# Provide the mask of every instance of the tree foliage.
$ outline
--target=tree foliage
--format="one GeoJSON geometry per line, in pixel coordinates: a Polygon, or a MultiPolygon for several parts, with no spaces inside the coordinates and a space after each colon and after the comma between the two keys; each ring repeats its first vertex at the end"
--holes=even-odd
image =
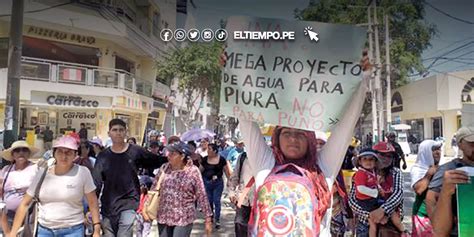
{"type": "MultiPolygon", "coordinates": [[[[380,51],[381,51],[382,63],[385,63],[385,41],[383,17],[385,11],[389,17],[390,52],[391,66],[391,75],[393,86],[399,86],[407,83],[409,75],[416,73],[423,73],[425,69],[422,63],[421,55],[424,50],[431,46],[430,41],[436,33],[435,26],[424,21],[424,9],[423,0],[400,1],[386,0],[377,0],[377,12],[379,27],[380,51]]],[[[316,21],[332,23],[353,24],[368,23],[367,6],[372,1],[368,0],[311,0],[309,6],[303,10],[295,10],[295,15],[297,19],[308,21],[316,21]]],[[[385,70],[384,66],[381,70],[385,70]]]]}
{"type": "MultiPolygon", "coordinates": [[[[199,111],[203,104],[207,95],[207,97],[213,105],[218,104],[220,89],[221,67],[219,64],[219,57],[222,51],[222,44],[218,43],[190,43],[184,47],[176,49],[170,53],[169,57],[164,60],[157,62],[157,73],[159,77],[166,79],[178,78],[178,91],[184,96],[187,112],[187,116],[180,116],[184,124],[189,128],[193,122],[197,120],[199,111]]],[[[186,115],[184,113],[180,115],[186,115]]]]}

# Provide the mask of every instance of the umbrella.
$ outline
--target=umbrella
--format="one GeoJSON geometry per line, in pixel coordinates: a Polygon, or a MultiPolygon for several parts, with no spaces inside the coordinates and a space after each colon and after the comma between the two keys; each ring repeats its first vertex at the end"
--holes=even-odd
{"type": "Polygon", "coordinates": [[[185,133],[182,134],[181,139],[183,141],[193,141],[202,139],[207,138],[211,138],[215,136],[215,133],[211,131],[210,130],[197,128],[198,129],[193,129],[185,132],[185,133]]]}

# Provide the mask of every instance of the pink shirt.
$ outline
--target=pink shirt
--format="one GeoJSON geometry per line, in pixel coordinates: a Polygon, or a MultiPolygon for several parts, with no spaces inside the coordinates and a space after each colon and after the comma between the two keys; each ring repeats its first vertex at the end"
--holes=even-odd
{"type": "MultiPolygon", "coordinates": [[[[196,211],[195,202],[197,201],[206,217],[211,217],[212,214],[205,190],[203,181],[199,170],[194,164],[190,160],[183,170],[172,171],[170,166],[167,164],[163,165],[165,176],[161,184],[160,202],[157,221],[158,223],[173,226],[185,226],[194,222],[196,218],[196,211]]],[[[160,173],[159,172],[155,179],[159,178],[160,173]]]]}
{"type": "MultiPolygon", "coordinates": [[[[37,165],[36,165],[31,162],[29,166],[22,170],[15,170],[14,164],[11,170],[5,184],[4,196],[4,200],[6,204],[7,210],[15,211],[18,207],[21,202],[26,191],[31,184],[36,174],[38,169],[37,165]]],[[[10,165],[3,168],[0,172],[0,176],[2,179],[2,184],[3,186],[3,181],[7,175],[10,165]]]]}

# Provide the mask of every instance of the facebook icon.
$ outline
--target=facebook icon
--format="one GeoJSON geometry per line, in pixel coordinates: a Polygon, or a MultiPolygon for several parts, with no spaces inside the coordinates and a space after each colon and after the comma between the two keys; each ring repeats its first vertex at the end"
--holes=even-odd
{"type": "Polygon", "coordinates": [[[163,41],[167,42],[171,40],[172,38],[173,33],[172,32],[170,29],[163,29],[160,33],[160,37],[163,41]]]}

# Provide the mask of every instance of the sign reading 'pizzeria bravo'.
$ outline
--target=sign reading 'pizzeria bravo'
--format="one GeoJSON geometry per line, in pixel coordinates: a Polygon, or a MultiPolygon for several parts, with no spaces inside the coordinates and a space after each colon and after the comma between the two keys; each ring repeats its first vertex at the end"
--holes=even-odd
{"type": "Polygon", "coordinates": [[[74,41],[72,42],[87,44],[92,45],[96,43],[96,39],[95,38],[91,36],[87,36],[73,33],[68,33],[50,29],[42,28],[34,26],[29,26],[26,31],[27,36],[28,35],[36,35],[44,37],[58,40],[69,41],[74,41]]]}
{"type": "Polygon", "coordinates": [[[32,104],[39,105],[58,106],[63,107],[86,108],[93,108],[91,109],[100,108],[110,108],[112,105],[112,98],[110,97],[99,96],[77,95],[68,95],[56,93],[46,92],[32,91],[31,98],[32,104]]]}

